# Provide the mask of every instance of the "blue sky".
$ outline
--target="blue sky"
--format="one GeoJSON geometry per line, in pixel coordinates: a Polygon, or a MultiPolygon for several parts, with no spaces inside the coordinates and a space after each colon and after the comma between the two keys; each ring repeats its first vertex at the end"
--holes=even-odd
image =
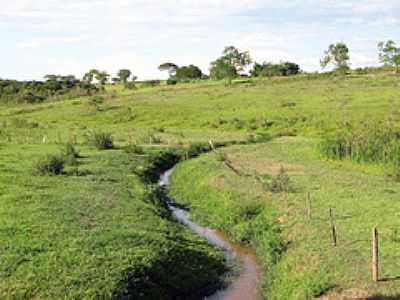
{"type": "Polygon", "coordinates": [[[15,0],[2,3],[0,10],[0,78],[31,79],[40,79],[46,74],[73,74],[80,76],[89,69],[96,68],[114,73],[121,68],[129,68],[141,79],[162,78],[166,75],[159,72],[156,67],[162,62],[171,61],[179,65],[196,64],[208,73],[209,62],[219,56],[224,46],[233,44],[242,50],[248,50],[257,62],[289,60],[299,63],[303,69],[308,71],[319,70],[319,60],[330,43],[340,41],[347,43],[350,49],[352,67],[378,65],[377,46],[378,41],[392,39],[400,43],[400,0],[394,0],[255,0],[67,0],[15,0]]]}

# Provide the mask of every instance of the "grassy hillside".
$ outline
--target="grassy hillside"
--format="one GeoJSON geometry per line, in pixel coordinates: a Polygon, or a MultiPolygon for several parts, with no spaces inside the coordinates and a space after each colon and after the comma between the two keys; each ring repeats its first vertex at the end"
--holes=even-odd
{"type": "Polygon", "coordinates": [[[344,79],[306,76],[267,80],[249,79],[237,81],[231,86],[225,86],[224,82],[204,81],[173,86],[141,87],[136,90],[127,90],[117,86],[108,86],[105,93],[95,96],[34,104],[0,104],[0,225],[0,254],[0,297],[51,298],[63,295],[68,298],[120,297],[149,291],[154,298],[161,294],[174,298],[180,293],[188,295],[214,284],[223,270],[221,255],[161,213],[152,199],[151,191],[132,170],[145,164],[144,156],[129,154],[118,148],[129,144],[135,152],[142,152],[135,145],[171,146],[186,149],[194,142],[225,141],[269,142],[265,144],[243,145],[226,149],[226,154],[211,154],[183,164],[176,172],[172,192],[178,200],[191,208],[193,216],[202,222],[227,230],[234,239],[251,243],[256,249],[266,274],[261,290],[276,299],[306,299],[329,290],[339,293],[355,287],[368,294],[399,295],[398,281],[390,280],[371,285],[368,262],[371,225],[380,225],[384,240],[382,265],[384,278],[396,278],[397,223],[396,218],[398,184],[393,177],[388,177],[386,164],[343,161],[328,161],[318,153],[320,139],[344,129],[344,124],[389,122],[396,132],[399,125],[400,77],[385,75],[364,75],[344,79]],[[44,154],[58,152],[60,144],[73,142],[83,152],[79,167],[68,167],[61,176],[33,176],[33,163],[44,154]],[[88,146],[88,137],[96,131],[110,132],[118,149],[97,152],[88,146]],[[335,249],[329,244],[328,208],[334,208],[340,244],[335,249]],[[282,164],[286,170],[294,187],[287,193],[272,192],[280,183],[275,180],[282,164]],[[310,222],[304,217],[305,193],[312,192],[314,217],[310,222]],[[178,270],[176,277],[170,277],[171,269],[178,270]],[[231,168],[225,164],[227,158],[231,163],[231,168]]]}
{"type": "MultiPolygon", "coordinates": [[[[315,141],[302,138],[281,138],[263,145],[237,146],[222,150],[229,166],[221,160],[221,153],[215,153],[181,164],[173,175],[171,193],[178,202],[188,207],[197,221],[228,231],[233,239],[248,242],[256,249],[261,264],[265,266],[264,282],[262,288],[263,294],[271,299],[309,299],[332,289],[332,299],[338,299],[339,294],[346,295],[355,287],[360,295],[370,295],[400,296],[398,255],[400,222],[398,217],[400,184],[384,177],[376,170],[362,169],[351,164],[322,161],[315,150],[315,141]],[[381,277],[384,281],[377,284],[372,282],[370,267],[370,246],[371,230],[373,226],[378,226],[381,236],[381,277]],[[279,175],[282,166],[289,178],[288,188],[279,193],[272,184],[279,175]],[[329,209],[333,209],[338,235],[338,247],[332,247],[329,209]],[[312,195],[312,218],[308,220],[306,201],[308,191],[312,195]],[[283,240],[279,242],[278,233],[283,240]]],[[[287,182],[281,179],[280,183],[287,182]]]]}
{"type": "Polygon", "coordinates": [[[0,150],[0,228],[0,298],[5,299],[95,299],[140,299],[185,299],[190,295],[195,298],[205,292],[204,288],[214,288],[225,268],[222,254],[213,249],[205,242],[197,238],[182,226],[172,221],[162,207],[158,207],[151,192],[131,170],[143,164],[143,160],[117,150],[99,152],[83,148],[79,166],[67,168],[62,176],[33,176],[33,162],[44,153],[56,153],[58,146],[48,145],[1,145],[0,150]]]}

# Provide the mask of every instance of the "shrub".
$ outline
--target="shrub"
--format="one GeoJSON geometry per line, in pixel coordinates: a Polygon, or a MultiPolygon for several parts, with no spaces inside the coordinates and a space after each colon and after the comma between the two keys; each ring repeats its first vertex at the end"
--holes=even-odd
{"type": "Polygon", "coordinates": [[[158,180],[161,173],[171,168],[180,161],[182,154],[178,150],[174,149],[168,149],[149,156],[146,162],[144,167],[138,166],[134,171],[141,179],[147,183],[154,183],[158,180]]]}
{"type": "Polygon", "coordinates": [[[64,169],[64,162],[65,164],[64,158],[60,155],[56,155],[52,154],[54,155],[48,155],[44,157],[39,159],[35,164],[34,166],[35,174],[43,176],[46,175],[58,175],[62,173],[64,169]]]}
{"type": "Polygon", "coordinates": [[[62,155],[64,158],[66,164],[73,165],[77,165],[78,161],[77,159],[80,157],[78,151],[72,143],[68,143],[64,145],[64,146],[61,150],[62,155]]]}
{"type": "Polygon", "coordinates": [[[145,153],[143,147],[139,146],[141,145],[131,143],[127,146],[126,146],[124,150],[128,153],[131,154],[137,154],[141,155],[145,153]]]}
{"type": "Polygon", "coordinates": [[[285,192],[287,193],[292,191],[293,190],[291,184],[290,178],[285,169],[284,169],[282,165],[279,172],[275,177],[273,177],[271,182],[268,187],[271,192],[276,193],[280,193],[285,192]]]}
{"type": "Polygon", "coordinates": [[[203,153],[208,152],[211,150],[211,146],[209,144],[205,143],[192,143],[194,144],[190,144],[189,149],[188,147],[187,154],[188,158],[191,158],[196,157],[203,153]]]}
{"type": "Polygon", "coordinates": [[[162,83],[158,80],[150,80],[142,82],[142,86],[145,87],[154,87],[159,85],[162,83]]]}
{"type": "Polygon", "coordinates": [[[169,78],[166,83],[168,84],[166,85],[176,85],[177,84],[177,80],[175,79],[173,79],[169,78]]]}
{"type": "Polygon", "coordinates": [[[93,132],[89,137],[89,143],[93,146],[100,150],[113,149],[114,147],[113,138],[111,134],[112,133],[103,132],[99,131],[97,132],[93,132]]]}
{"type": "Polygon", "coordinates": [[[133,90],[137,89],[135,82],[131,81],[124,84],[125,89],[133,90]]]}
{"type": "Polygon", "coordinates": [[[250,134],[247,139],[247,143],[264,143],[268,142],[272,139],[271,136],[267,133],[258,133],[256,134],[250,134]]]}

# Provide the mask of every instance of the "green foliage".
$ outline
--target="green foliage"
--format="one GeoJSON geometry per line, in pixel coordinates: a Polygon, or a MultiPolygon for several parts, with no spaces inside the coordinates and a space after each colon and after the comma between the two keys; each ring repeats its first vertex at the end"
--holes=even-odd
{"type": "Polygon", "coordinates": [[[320,61],[322,69],[323,67],[324,69],[327,65],[332,64],[334,65],[336,70],[340,73],[345,74],[349,69],[348,61],[350,60],[349,51],[349,49],[346,44],[339,42],[340,43],[332,44],[330,45],[327,51],[325,51],[325,57],[320,61]]]}
{"type": "Polygon", "coordinates": [[[378,163],[388,165],[396,168],[400,168],[400,131],[390,123],[377,123],[373,122],[365,122],[356,127],[350,124],[343,125],[339,124],[339,128],[331,134],[327,133],[320,144],[320,150],[323,156],[328,158],[341,160],[348,159],[361,163],[378,163]]]}
{"type": "Polygon", "coordinates": [[[227,79],[229,84],[233,78],[237,77],[239,71],[243,71],[244,68],[249,65],[252,61],[248,52],[241,52],[233,46],[229,46],[224,49],[222,56],[215,61],[211,63],[210,78],[219,80],[223,79],[227,79]]]}
{"type": "Polygon", "coordinates": [[[100,91],[93,85],[76,79],[72,76],[65,76],[47,75],[48,80],[44,82],[38,81],[28,81],[0,80],[0,102],[13,103],[40,103],[46,100],[69,98],[76,96],[85,96],[94,94],[100,91]]]}
{"type": "Polygon", "coordinates": [[[135,174],[137,174],[144,182],[149,183],[156,183],[158,180],[161,173],[166,171],[171,168],[177,163],[181,160],[182,153],[175,149],[170,149],[155,153],[153,153],[148,157],[147,156],[146,162],[144,166],[140,166],[135,169],[135,174]]]}
{"type": "Polygon", "coordinates": [[[187,82],[192,80],[201,79],[203,74],[202,73],[201,69],[196,66],[192,65],[187,66],[180,67],[176,70],[176,74],[175,77],[177,81],[187,82]]]}
{"type": "Polygon", "coordinates": [[[253,68],[250,72],[253,77],[262,77],[283,76],[287,76],[296,75],[300,72],[300,68],[298,64],[290,62],[284,62],[277,64],[270,63],[264,62],[263,64],[259,64],[256,62],[253,67],[253,68]]]}
{"type": "Polygon", "coordinates": [[[160,85],[162,83],[158,80],[148,80],[143,82],[140,84],[144,87],[155,87],[160,85]]]}
{"type": "Polygon", "coordinates": [[[66,143],[61,149],[61,153],[63,157],[66,164],[71,165],[77,165],[78,163],[78,158],[80,158],[80,156],[79,151],[78,151],[73,143],[69,142],[70,143],[66,143]]]}
{"type": "Polygon", "coordinates": [[[236,77],[237,77],[237,72],[236,68],[228,63],[222,59],[217,59],[216,61],[212,62],[210,72],[210,78],[215,80],[228,79],[230,80],[236,77]]]}
{"type": "Polygon", "coordinates": [[[169,78],[166,83],[168,84],[166,85],[176,85],[178,81],[174,78],[169,78]]]}
{"type": "Polygon", "coordinates": [[[95,131],[91,133],[90,133],[88,137],[89,144],[90,144],[95,147],[99,150],[103,150],[112,149],[114,148],[113,138],[111,133],[107,132],[99,131],[95,131]]]}
{"type": "Polygon", "coordinates": [[[191,143],[188,148],[187,153],[188,158],[193,158],[198,156],[203,153],[209,152],[211,150],[211,146],[207,143],[191,143]]]}
{"type": "Polygon", "coordinates": [[[118,76],[120,81],[123,83],[127,83],[127,82],[129,78],[132,74],[132,72],[128,69],[121,69],[120,71],[119,69],[117,76],[118,76]]]}
{"type": "Polygon", "coordinates": [[[43,176],[48,175],[59,175],[63,173],[65,161],[64,159],[65,158],[60,155],[49,154],[37,160],[35,164],[34,165],[34,173],[37,175],[43,176]]]}
{"type": "Polygon", "coordinates": [[[124,149],[127,153],[134,154],[142,155],[145,154],[144,148],[139,145],[135,143],[131,143],[124,148],[124,149]]]}
{"type": "Polygon", "coordinates": [[[131,82],[126,82],[124,85],[125,88],[129,90],[136,90],[137,88],[136,83],[133,81],[129,81],[131,82]]]}
{"type": "Polygon", "coordinates": [[[398,73],[399,72],[400,64],[400,47],[396,47],[396,43],[392,40],[389,40],[385,42],[380,42],[378,43],[379,55],[380,60],[383,64],[388,65],[395,66],[396,68],[396,72],[398,73]]]}
{"type": "Polygon", "coordinates": [[[39,152],[50,153],[58,148],[51,145],[8,145],[0,148],[0,166],[8,170],[0,173],[1,202],[5,209],[0,218],[4,230],[0,231],[0,242],[13,247],[2,247],[0,265],[0,299],[191,299],[193,295],[200,299],[203,293],[212,292],[221,285],[221,277],[226,270],[223,254],[170,218],[163,207],[162,192],[158,189],[148,188],[131,172],[131,168],[142,163],[141,159],[134,160],[122,151],[100,152],[85,148],[85,171],[68,168],[64,173],[72,176],[33,176],[26,166],[39,152]]]}
{"type": "Polygon", "coordinates": [[[288,193],[293,191],[293,188],[290,179],[290,177],[282,165],[281,167],[278,174],[272,178],[271,182],[267,184],[268,190],[269,190],[274,193],[288,193]]]}
{"type": "Polygon", "coordinates": [[[161,71],[168,71],[170,78],[174,76],[175,76],[176,73],[179,67],[175,64],[170,62],[165,63],[162,64],[157,68],[161,71]]]}

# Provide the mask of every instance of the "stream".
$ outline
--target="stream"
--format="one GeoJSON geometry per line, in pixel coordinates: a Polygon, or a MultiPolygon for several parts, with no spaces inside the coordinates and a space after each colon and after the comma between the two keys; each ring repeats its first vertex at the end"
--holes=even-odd
{"type": "MultiPolygon", "coordinates": [[[[228,259],[240,262],[241,267],[239,273],[230,283],[225,289],[218,291],[213,295],[204,298],[204,300],[259,300],[257,292],[257,284],[259,276],[255,253],[249,248],[237,243],[232,243],[224,233],[219,231],[203,227],[191,221],[190,218],[189,212],[177,207],[172,204],[169,204],[169,208],[172,212],[174,217],[180,222],[190,228],[193,232],[207,240],[212,245],[224,251],[228,259]]],[[[173,169],[171,169],[160,176],[160,185],[165,186],[170,183],[170,179],[173,169]]]]}

